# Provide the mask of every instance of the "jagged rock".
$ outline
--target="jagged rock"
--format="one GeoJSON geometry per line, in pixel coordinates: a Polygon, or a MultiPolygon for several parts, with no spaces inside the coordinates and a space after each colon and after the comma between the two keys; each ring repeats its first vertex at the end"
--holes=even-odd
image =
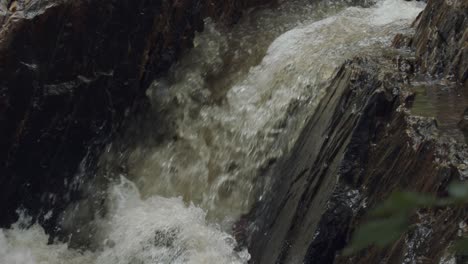
{"type": "Polygon", "coordinates": [[[413,40],[413,46],[416,50],[416,54],[423,72],[427,72],[431,74],[450,77],[464,84],[465,88],[468,88],[468,1],[464,0],[449,0],[445,1],[437,0],[429,0],[427,6],[419,19],[417,28],[413,40]]]}
{"type": "Polygon", "coordinates": [[[55,0],[51,1],[32,0],[18,2],[13,10],[9,1],[3,1],[0,10],[0,154],[0,212],[0,226],[5,226],[15,221],[17,207],[25,207],[30,215],[37,216],[50,229],[54,224],[56,213],[47,221],[42,217],[51,209],[61,209],[78,195],[77,188],[83,179],[73,176],[82,171],[92,174],[97,154],[102,147],[119,127],[123,119],[137,106],[143,102],[144,91],[155,76],[165,71],[183,50],[191,46],[195,31],[203,29],[203,18],[210,16],[232,23],[238,18],[242,10],[251,6],[268,2],[267,0],[250,1],[244,0],[214,1],[182,0],[178,1],[108,0],[55,0]]]}
{"type": "Polygon", "coordinates": [[[326,96],[312,116],[296,144],[295,148],[265,176],[277,181],[270,198],[257,206],[250,216],[254,221],[253,236],[249,238],[253,263],[383,263],[401,263],[406,254],[413,254],[412,259],[428,258],[434,261],[438,260],[456,234],[458,223],[463,220],[463,209],[429,212],[423,220],[415,220],[415,224],[420,224],[431,230],[424,239],[419,239],[417,247],[405,242],[404,237],[393,246],[396,250],[382,250],[372,249],[360,255],[351,257],[336,257],[347,243],[351,233],[363,221],[362,216],[366,210],[381,202],[395,189],[404,189],[444,195],[449,180],[465,178],[462,170],[457,167],[468,159],[467,145],[439,142],[436,124],[432,118],[412,117],[407,109],[414,95],[405,89],[405,72],[395,72],[391,60],[364,58],[346,63],[339,71],[329,88],[326,96]]]}
{"type": "MultiPolygon", "coordinates": [[[[371,248],[360,254],[349,257],[340,256],[340,252],[349,240],[352,231],[363,222],[364,213],[387,197],[396,188],[445,195],[448,183],[455,179],[468,179],[466,164],[468,160],[468,150],[467,145],[444,141],[439,135],[437,124],[433,119],[412,116],[408,110],[414,97],[405,84],[412,81],[413,73],[428,73],[438,78],[446,78],[460,83],[467,89],[468,65],[467,40],[468,0],[445,1],[429,0],[425,10],[416,21],[417,28],[414,36],[397,35],[393,43],[395,47],[413,47],[416,51],[416,60],[401,58],[391,60],[356,59],[343,65],[331,84],[327,95],[312,116],[292,151],[281,160],[265,175],[276,182],[270,196],[266,198],[253,209],[249,216],[252,235],[247,238],[254,263],[438,263],[457,234],[459,225],[466,217],[466,208],[452,208],[419,212],[419,217],[411,220],[417,228],[386,249],[371,248]]],[[[462,120],[460,127],[465,127],[462,120]]]]}
{"type": "MultiPolygon", "coordinates": [[[[331,263],[337,247],[343,247],[343,237],[346,233],[347,227],[336,223],[330,223],[319,230],[318,226],[322,219],[326,222],[337,221],[342,218],[350,220],[350,216],[341,215],[330,217],[325,212],[336,185],[341,164],[355,129],[360,120],[363,128],[355,131],[364,135],[368,134],[369,127],[373,120],[368,117],[374,112],[379,101],[381,106],[386,96],[382,93],[374,93],[379,83],[376,74],[370,74],[378,69],[375,64],[366,60],[361,60],[355,63],[346,63],[339,71],[328,91],[306,126],[291,153],[274,167],[268,176],[277,181],[271,198],[255,209],[256,226],[260,227],[251,239],[251,253],[253,257],[253,263],[291,263],[305,261],[307,254],[318,263],[331,263]],[[329,236],[324,242],[317,242],[323,233],[328,234],[341,234],[341,238],[333,238],[329,236]],[[308,244],[316,244],[315,248],[308,251],[308,244]],[[365,108],[369,109],[370,114],[364,114],[360,117],[365,108]],[[342,243],[330,243],[337,239],[342,243]],[[359,107],[354,111],[349,111],[353,107],[359,107]],[[323,244],[329,242],[329,247],[323,244]]],[[[344,164],[350,170],[353,164],[344,164]]],[[[366,144],[360,144],[363,148],[366,144]]]]}

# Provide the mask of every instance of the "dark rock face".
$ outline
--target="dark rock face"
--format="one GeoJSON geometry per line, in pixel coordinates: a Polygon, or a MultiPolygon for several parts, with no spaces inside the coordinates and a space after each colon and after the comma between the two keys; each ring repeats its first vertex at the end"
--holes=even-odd
{"type": "MultiPolygon", "coordinates": [[[[254,217],[260,220],[257,225],[263,227],[253,235],[251,249],[253,256],[253,263],[299,263],[308,255],[319,263],[332,263],[334,256],[334,250],[327,254],[323,252],[344,243],[344,237],[338,237],[346,232],[346,225],[336,225],[338,221],[349,222],[350,218],[349,208],[337,208],[336,216],[333,212],[325,213],[337,181],[340,168],[340,164],[344,157],[345,151],[351,140],[353,129],[359,121],[359,113],[364,110],[361,108],[354,113],[349,110],[353,104],[364,108],[371,96],[375,101],[369,105],[375,105],[380,96],[374,92],[380,81],[366,70],[376,71],[375,64],[364,60],[354,63],[348,63],[341,68],[329,90],[327,95],[323,100],[303,131],[289,157],[278,163],[269,176],[276,180],[278,185],[274,189],[274,196],[258,209],[259,214],[254,217]],[[326,231],[319,232],[317,228],[320,222],[325,223],[326,231]],[[316,245],[307,252],[308,244],[312,241],[316,245]],[[345,230],[332,230],[335,226],[345,230]],[[335,238],[331,238],[330,234],[336,234],[335,238]]],[[[366,118],[362,118],[362,122],[367,122],[366,118]]]]}
{"type": "Polygon", "coordinates": [[[348,242],[352,229],[364,222],[362,218],[367,208],[375,206],[396,189],[412,190],[443,195],[449,181],[466,177],[463,167],[457,167],[468,159],[467,146],[438,142],[436,123],[430,119],[411,116],[406,108],[414,96],[405,90],[405,75],[383,66],[381,58],[378,62],[371,59],[357,59],[344,65],[340,70],[329,89],[328,96],[324,99],[304,130],[295,147],[287,157],[276,165],[268,176],[276,180],[277,184],[270,199],[257,207],[252,216],[258,229],[251,238],[251,251],[254,263],[383,263],[403,263],[403,259],[410,256],[412,260],[430,259],[432,264],[439,259],[458,229],[458,225],[466,214],[463,209],[424,212],[413,223],[428,230],[421,233],[426,237],[413,238],[418,242],[417,247],[408,242],[415,233],[403,238],[389,250],[372,249],[358,256],[348,257],[336,257],[348,242]]]}
{"type": "Polygon", "coordinates": [[[416,54],[422,71],[443,76],[449,76],[458,81],[464,84],[465,88],[468,88],[468,0],[450,0],[446,1],[436,0],[429,0],[427,6],[419,19],[415,35],[413,39],[413,46],[416,50],[416,54]]]}
{"type": "Polygon", "coordinates": [[[347,243],[353,230],[363,222],[366,211],[382,201],[394,190],[401,189],[430,193],[444,197],[449,181],[467,179],[468,149],[466,145],[444,141],[439,135],[437,124],[434,119],[412,116],[409,111],[415,95],[409,89],[415,72],[428,73],[438,78],[448,77],[466,88],[467,80],[466,33],[468,16],[467,1],[429,1],[424,13],[418,18],[416,34],[412,36],[397,36],[394,43],[396,47],[414,46],[416,53],[416,61],[406,57],[358,58],[343,65],[328,88],[328,93],[308,122],[293,150],[273,167],[265,176],[270,177],[276,182],[270,195],[252,211],[249,217],[252,221],[252,236],[248,238],[253,263],[438,263],[445,253],[449,244],[457,235],[459,224],[466,220],[467,208],[455,208],[420,211],[412,222],[416,228],[386,249],[371,248],[357,255],[349,257],[340,256],[340,252],[347,243]],[[402,61],[410,67],[399,67],[402,61]]]}
{"type": "MultiPolygon", "coordinates": [[[[77,189],[79,182],[73,176],[81,169],[92,173],[95,157],[102,147],[119,127],[123,119],[141,103],[145,90],[153,78],[167,69],[183,50],[191,46],[195,31],[202,30],[204,17],[211,16],[231,23],[239,16],[242,9],[269,1],[202,1],[192,0],[168,1],[118,0],[78,1],[64,0],[48,1],[21,1],[13,13],[4,9],[11,3],[3,3],[4,7],[0,9],[0,139],[0,226],[5,226],[15,221],[17,217],[15,211],[20,206],[44,222],[43,215],[52,208],[60,210],[78,194],[77,189]]],[[[54,218],[48,222],[52,226],[54,218]]]]}

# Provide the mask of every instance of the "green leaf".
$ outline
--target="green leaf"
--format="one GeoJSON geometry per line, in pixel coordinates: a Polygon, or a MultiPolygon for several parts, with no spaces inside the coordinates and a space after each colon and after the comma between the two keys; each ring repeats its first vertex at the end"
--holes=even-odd
{"type": "Polygon", "coordinates": [[[453,245],[453,249],[456,253],[466,255],[464,254],[468,254],[468,237],[464,237],[466,238],[462,238],[456,241],[455,242],[453,245]]]}
{"type": "MultiPolygon", "coordinates": [[[[349,255],[361,250],[372,245],[383,247],[387,246],[395,241],[405,232],[409,229],[409,218],[417,209],[433,207],[435,206],[442,207],[450,206],[461,203],[468,203],[468,182],[450,184],[448,191],[451,197],[439,198],[430,195],[412,192],[398,192],[394,193],[384,202],[379,206],[370,212],[370,216],[375,219],[359,227],[353,235],[350,245],[345,249],[344,254],[349,255]]],[[[465,238],[455,243],[454,248],[455,250],[464,254],[468,254],[468,238],[465,238]]]]}
{"type": "Polygon", "coordinates": [[[468,182],[455,182],[450,184],[448,189],[449,193],[452,197],[457,199],[460,200],[468,200],[468,182]]]}
{"type": "Polygon", "coordinates": [[[371,221],[363,225],[354,233],[350,246],[343,252],[347,255],[354,253],[370,246],[375,245],[380,247],[384,247],[390,244],[398,239],[404,232],[408,230],[409,226],[406,215],[402,214],[399,214],[392,217],[384,218],[371,221]]]}
{"type": "Polygon", "coordinates": [[[372,211],[370,215],[377,216],[387,216],[395,214],[403,213],[408,214],[412,211],[418,208],[423,207],[429,207],[434,205],[437,203],[437,199],[434,197],[429,195],[412,192],[396,192],[391,195],[383,204],[372,211]]]}
{"type": "Polygon", "coordinates": [[[454,251],[460,254],[467,255],[468,255],[468,238],[464,238],[455,242],[454,246],[453,247],[454,251]]]}
{"type": "Polygon", "coordinates": [[[449,198],[442,198],[438,199],[435,205],[439,207],[446,207],[451,206],[457,203],[458,200],[451,197],[447,197],[449,198]]]}

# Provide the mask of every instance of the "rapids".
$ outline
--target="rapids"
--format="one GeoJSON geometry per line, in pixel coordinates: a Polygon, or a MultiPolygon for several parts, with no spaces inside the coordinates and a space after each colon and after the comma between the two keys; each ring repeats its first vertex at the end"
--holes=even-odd
{"type": "Polygon", "coordinates": [[[262,172],[292,147],[308,117],[323,96],[324,89],[339,65],[354,56],[379,53],[387,47],[396,33],[409,30],[409,26],[424,6],[422,3],[399,0],[383,0],[369,7],[351,6],[343,2],[329,1],[314,4],[306,0],[282,1],[279,7],[270,10],[252,11],[233,28],[227,30],[206,20],[205,31],[196,37],[193,49],[163,77],[155,81],[147,92],[150,104],[147,112],[134,119],[120,137],[108,147],[101,158],[98,184],[105,200],[90,211],[86,200],[76,204],[63,213],[63,228],[71,234],[65,242],[51,241],[40,226],[30,224],[26,212],[21,212],[22,218],[12,228],[0,230],[0,263],[12,264],[105,263],[247,263],[250,257],[247,249],[240,249],[231,232],[233,223],[250,210],[252,206],[269,186],[269,179],[262,178],[262,172]],[[84,214],[91,214],[93,221],[84,225],[77,220],[84,214]],[[81,240],[80,247],[72,246],[77,236],[81,240]]]}

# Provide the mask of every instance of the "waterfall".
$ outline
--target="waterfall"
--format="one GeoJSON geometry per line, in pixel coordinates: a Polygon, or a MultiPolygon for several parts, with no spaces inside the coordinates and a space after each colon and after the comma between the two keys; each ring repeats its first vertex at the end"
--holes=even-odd
{"type": "Polygon", "coordinates": [[[15,226],[0,231],[0,263],[77,263],[142,263],[247,263],[250,257],[247,249],[239,247],[231,229],[233,224],[255,204],[269,187],[269,179],[262,178],[262,171],[290,150],[306,121],[324,94],[327,83],[341,64],[354,56],[384,53],[396,33],[408,31],[411,23],[422,9],[425,4],[400,0],[383,0],[370,7],[347,6],[342,2],[310,3],[306,0],[283,2],[278,8],[250,13],[229,31],[206,20],[205,31],[196,37],[193,49],[168,71],[167,75],[156,80],[147,92],[151,107],[140,117],[133,120],[119,138],[109,146],[101,158],[101,166],[97,177],[106,179],[100,188],[104,194],[104,200],[97,209],[89,210],[88,200],[75,204],[63,214],[63,228],[70,231],[69,241],[48,243],[49,238],[39,225],[30,225],[26,211],[15,226]],[[76,223],[77,215],[92,214],[92,222],[83,229],[76,223]],[[71,247],[74,237],[80,237],[89,247],[71,247]]]}

